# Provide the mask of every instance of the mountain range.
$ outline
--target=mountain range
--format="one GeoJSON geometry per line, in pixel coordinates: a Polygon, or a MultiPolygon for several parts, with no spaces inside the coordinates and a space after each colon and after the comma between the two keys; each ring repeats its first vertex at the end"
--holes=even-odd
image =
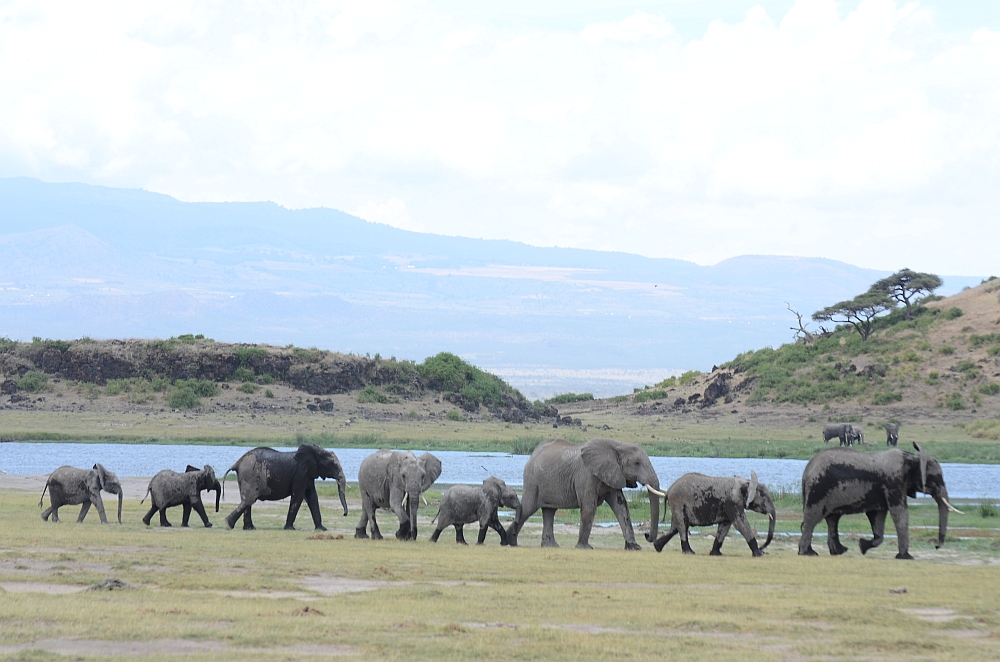
{"type": "MultiPolygon", "coordinates": [[[[333,209],[289,210],[273,203],[192,203],[145,191],[7,177],[0,180],[0,336],[70,338],[163,337],[196,332],[224,341],[306,346],[419,360],[442,351],[451,351],[508,379],[531,398],[571,389],[603,395],[624,392],[686,369],[706,370],[744,350],[788,342],[795,319],[787,305],[805,314],[865,291],[871,283],[906,264],[888,264],[883,272],[828,259],[776,256],[740,256],[707,267],[681,260],[418,233],[372,223],[333,209]]],[[[942,295],[979,283],[981,277],[944,276],[942,295]]]]}

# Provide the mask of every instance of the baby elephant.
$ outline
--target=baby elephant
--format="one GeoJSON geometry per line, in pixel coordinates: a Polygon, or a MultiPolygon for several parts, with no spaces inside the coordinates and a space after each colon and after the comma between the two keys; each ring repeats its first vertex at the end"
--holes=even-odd
{"type": "Polygon", "coordinates": [[[142,520],[148,526],[153,515],[159,510],[160,516],[160,525],[166,527],[172,526],[166,517],[166,508],[183,505],[182,527],[188,527],[192,507],[196,510],[206,527],[212,527],[202,503],[200,492],[206,490],[216,490],[216,512],[218,512],[221,492],[221,484],[217,479],[213,468],[208,465],[201,469],[188,465],[184,474],[168,470],[159,471],[151,480],[147,490],[147,496],[151,496],[152,506],[142,520]]]}
{"type": "Polygon", "coordinates": [[[455,485],[448,489],[443,496],[438,513],[434,518],[437,522],[437,527],[431,536],[431,542],[436,542],[444,528],[454,525],[456,532],[456,543],[467,544],[464,538],[463,528],[465,524],[478,521],[480,526],[477,544],[484,544],[488,528],[493,528],[500,536],[502,545],[507,545],[507,534],[498,521],[498,505],[514,508],[520,516],[521,505],[515,491],[502,480],[491,476],[485,480],[481,486],[469,485],[455,485]]]}
{"type": "Polygon", "coordinates": [[[92,504],[96,506],[101,522],[108,524],[102,499],[100,494],[102,490],[109,493],[118,495],[118,521],[120,525],[123,497],[123,492],[118,477],[112,472],[108,471],[100,464],[95,464],[92,470],[79,469],[68,466],[63,466],[55,470],[48,478],[39,502],[40,508],[46,489],[50,495],[50,507],[40,514],[46,522],[51,514],[53,522],[59,522],[58,510],[61,506],[83,504],[77,521],[82,523],[92,504]]]}

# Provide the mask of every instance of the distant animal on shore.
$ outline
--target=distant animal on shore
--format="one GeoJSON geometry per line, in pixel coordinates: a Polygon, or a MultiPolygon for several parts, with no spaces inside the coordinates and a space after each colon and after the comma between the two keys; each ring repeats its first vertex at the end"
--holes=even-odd
{"type": "Polygon", "coordinates": [[[850,423],[831,423],[824,426],[823,431],[823,438],[825,442],[829,442],[832,438],[839,438],[841,446],[848,446],[853,438],[853,429],[850,423]]]}
{"type": "Polygon", "coordinates": [[[865,441],[864,430],[860,426],[851,425],[851,433],[850,446],[856,441],[864,445],[865,441]]]}
{"type": "Polygon", "coordinates": [[[212,527],[205,510],[200,493],[206,490],[213,490],[217,493],[215,511],[219,511],[220,498],[222,489],[213,469],[209,464],[200,470],[188,464],[185,473],[180,473],[169,470],[162,470],[151,479],[147,489],[147,495],[151,497],[151,508],[141,520],[148,526],[153,515],[159,510],[160,516],[160,525],[164,527],[172,526],[166,516],[166,508],[183,505],[182,527],[188,527],[192,508],[199,514],[205,527],[212,527]]]}
{"type": "Polygon", "coordinates": [[[898,444],[898,439],[899,423],[886,423],[884,426],[887,435],[886,444],[887,446],[896,447],[898,444]]]}
{"type": "Polygon", "coordinates": [[[53,522],[59,522],[58,510],[61,506],[83,504],[77,522],[83,522],[91,506],[96,506],[102,524],[108,524],[100,491],[118,495],[118,523],[121,523],[123,492],[118,477],[98,463],[90,470],[64,466],[57,468],[47,480],[39,502],[41,508],[46,489],[50,495],[50,507],[40,514],[46,522],[51,514],[53,522]]]}

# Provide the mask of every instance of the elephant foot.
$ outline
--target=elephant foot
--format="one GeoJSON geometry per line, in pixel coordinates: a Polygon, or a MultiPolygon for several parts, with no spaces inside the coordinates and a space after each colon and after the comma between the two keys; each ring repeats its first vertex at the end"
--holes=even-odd
{"type": "Polygon", "coordinates": [[[650,543],[654,543],[654,537],[650,534],[652,533],[651,531],[647,531],[644,535],[646,541],[650,543]]]}
{"type": "Polygon", "coordinates": [[[210,522],[205,522],[204,524],[205,528],[212,528],[213,526],[214,525],[210,522]]]}
{"type": "Polygon", "coordinates": [[[189,524],[187,523],[182,523],[181,526],[183,528],[189,528],[189,524]]]}
{"type": "Polygon", "coordinates": [[[862,554],[866,554],[868,550],[875,546],[874,545],[873,542],[867,539],[859,539],[859,547],[862,554]]]}
{"type": "Polygon", "coordinates": [[[324,532],[327,531],[327,528],[321,525],[315,527],[314,531],[324,532]]]}
{"type": "Polygon", "coordinates": [[[720,550],[714,548],[710,551],[709,556],[722,556],[722,554],[720,550]]]}
{"type": "Polygon", "coordinates": [[[559,546],[557,542],[553,539],[547,539],[543,538],[541,545],[543,547],[558,548],[559,546]]]}
{"type": "Polygon", "coordinates": [[[516,536],[512,537],[508,535],[508,538],[506,544],[508,546],[514,547],[518,546],[517,544],[517,540],[516,536]]]}
{"type": "Polygon", "coordinates": [[[590,550],[593,549],[591,545],[587,542],[578,542],[575,547],[578,549],[590,550]]]}
{"type": "Polygon", "coordinates": [[[687,548],[682,549],[682,553],[690,555],[695,555],[695,552],[689,547],[687,548]]]}
{"type": "Polygon", "coordinates": [[[255,526],[251,524],[244,524],[243,529],[243,530],[248,531],[255,530],[255,526]]]}
{"type": "Polygon", "coordinates": [[[163,521],[165,522],[161,522],[161,527],[172,527],[172,524],[168,523],[170,522],[163,521]]]}
{"type": "Polygon", "coordinates": [[[235,526],[235,519],[231,519],[228,515],[225,519],[225,521],[229,529],[233,529],[235,526]]]}
{"type": "MultiPolygon", "coordinates": [[[[759,549],[756,549],[752,551],[752,556],[755,558],[759,557],[763,557],[765,554],[765,552],[759,549]]],[[[721,556],[721,552],[717,555],[721,556]]]]}
{"type": "Polygon", "coordinates": [[[373,532],[371,538],[374,540],[381,540],[384,538],[383,537],[380,532],[373,532]]]}
{"type": "Polygon", "coordinates": [[[639,544],[632,542],[633,543],[626,542],[625,547],[625,551],[639,551],[643,548],[639,544]]]}
{"type": "Polygon", "coordinates": [[[654,548],[656,552],[660,553],[667,543],[669,539],[667,536],[660,536],[653,544],[654,548]]]}
{"type": "MultiPolygon", "coordinates": [[[[458,541],[458,544],[468,546],[468,544],[466,541],[462,540],[463,541],[458,541]]],[[[476,543],[479,544],[483,544],[481,543],[476,543]]]]}
{"type": "Polygon", "coordinates": [[[294,525],[290,524],[286,524],[283,528],[285,529],[283,530],[295,530],[295,529],[294,525]]]}
{"type": "Polygon", "coordinates": [[[895,558],[901,560],[914,560],[914,556],[913,558],[908,552],[901,552],[897,554],[895,558]]]}
{"type": "Polygon", "coordinates": [[[847,552],[849,549],[841,545],[830,550],[830,554],[833,556],[841,555],[847,552]]]}
{"type": "Polygon", "coordinates": [[[805,550],[800,550],[797,555],[804,556],[818,556],[818,553],[810,547],[805,550]]]}
{"type": "Polygon", "coordinates": [[[355,539],[368,539],[369,537],[367,533],[364,529],[356,529],[354,536],[355,539]]]}

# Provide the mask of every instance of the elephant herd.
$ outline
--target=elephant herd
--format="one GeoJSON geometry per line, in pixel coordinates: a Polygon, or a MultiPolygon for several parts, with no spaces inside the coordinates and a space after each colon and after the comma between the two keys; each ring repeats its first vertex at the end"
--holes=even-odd
{"type": "MultiPolygon", "coordinates": [[[[851,446],[856,442],[865,443],[865,438],[864,431],[861,427],[848,423],[832,423],[824,426],[823,431],[823,436],[824,442],[829,442],[831,439],[838,438],[841,446],[851,446]]],[[[889,448],[898,446],[898,441],[899,423],[884,423],[884,427],[886,434],[886,444],[889,448]]]]}
{"type": "MultiPolygon", "coordinates": [[[[517,546],[519,534],[527,519],[542,510],[542,547],[555,547],[554,518],[558,508],[581,511],[577,548],[587,549],[597,507],[605,502],[618,520],[628,550],[639,550],[623,490],[643,485],[649,494],[650,516],[646,538],[658,553],[675,536],[679,536],[683,553],[693,554],[688,538],[690,527],[718,526],[710,555],[718,555],[731,526],[743,536],[753,556],[761,556],[773,539],[777,513],[768,489],[752,471],[749,477],[714,477],[691,472],[680,477],[663,493],[649,457],[639,444],[598,437],[580,445],[556,438],[537,445],[525,466],[521,499],[503,480],[490,476],[480,486],[454,485],[442,497],[430,540],[435,543],[444,529],[454,525],[457,543],[465,544],[463,525],[479,522],[478,544],[483,544],[489,528],[496,530],[502,545],[517,546]],[[746,510],[769,516],[767,540],[759,547],[746,510]],[[659,498],[665,498],[671,513],[670,528],[658,538],[659,498]],[[500,505],[514,509],[514,520],[505,531],[497,518],[500,505]]],[[[811,545],[814,527],[824,519],[828,525],[828,548],[834,556],[847,551],[838,538],[838,525],[841,515],[865,513],[871,523],[873,538],[859,541],[862,554],[883,542],[886,516],[892,516],[898,539],[898,559],[910,559],[907,500],[919,491],[933,497],[939,508],[938,548],[944,543],[949,512],[959,512],[949,502],[940,464],[915,443],[916,454],[896,448],[867,454],[847,447],[821,450],[808,462],[802,477],[803,520],[798,554],[816,555],[811,545]]],[[[191,510],[196,510],[206,527],[212,527],[199,496],[204,491],[215,490],[217,513],[226,475],[235,471],[240,492],[240,504],[224,519],[231,529],[242,516],[244,530],[253,530],[252,507],[256,502],[291,498],[284,529],[292,529],[303,499],[308,505],[315,529],[324,530],[315,483],[316,478],[336,480],[344,516],[348,515],[345,472],[336,454],[311,444],[303,444],[291,453],[256,447],[238,459],[219,482],[212,467],[188,467],[183,474],[164,469],[152,478],[146,491],[152,506],[142,520],[147,526],[158,511],[161,526],[170,526],[165,510],[178,505],[183,507],[182,526],[187,526],[191,510]]],[[[417,539],[417,510],[424,493],[443,471],[440,460],[432,454],[379,450],[364,459],[357,474],[363,508],[354,538],[382,539],[375,515],[380,510],[390,510],[398,519],[397,540],[417,539]]],[[[121,523],[122,487],[116,475],[97,463],[90,471],[61,466],[49,476],[41,497],[49,490],[51,505],[41,516],[58,522],[58,507],[83,504],[77,521],[82,522],[92,503],[107,524],[101,491],[118,495],[118,522],[121,523]]]]}

